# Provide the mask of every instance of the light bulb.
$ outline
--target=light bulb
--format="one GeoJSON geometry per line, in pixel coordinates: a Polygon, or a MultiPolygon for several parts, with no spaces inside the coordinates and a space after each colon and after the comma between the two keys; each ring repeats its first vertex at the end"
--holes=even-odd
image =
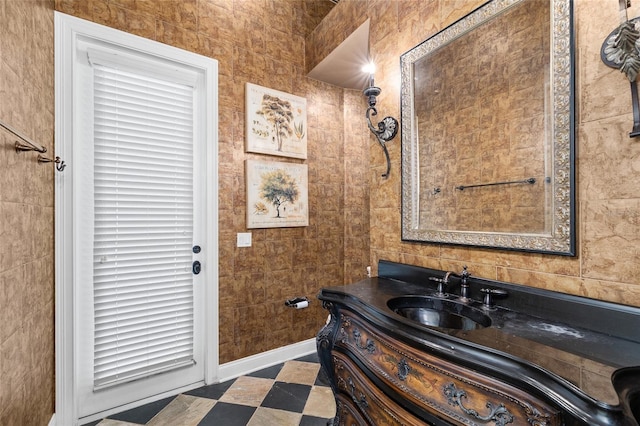
{"type": "Polygon", "coordinates": [[[373,62],[369,62],[363,66],[362,71],[368,73],[369,75],[369,87],[373,87],[374,85],[374,81],[375,65],[373,62]]]}

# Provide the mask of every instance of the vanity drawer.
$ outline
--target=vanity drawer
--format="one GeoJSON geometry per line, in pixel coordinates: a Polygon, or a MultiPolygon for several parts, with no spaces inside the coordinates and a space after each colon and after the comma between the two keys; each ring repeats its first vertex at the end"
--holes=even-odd
{"type": "Polygon", "coordinates": [[[333,360],[338,391],[338,402],[343,406],[338,408],[339,425],[351,425],[354,421],[357,426],[369,425],[373,426],[382,425],[388,426],[405,425],[425,425],[423,421],[407,412],[397,404],[391,400],[369,380],[363,372],[347,356],[337,353],[333,353],[333,360]]]}
{"type": "Polygon", "coordinates": [[[335,346],[354,356],[376,376],[403,398],[427,411],[446,418],[452,424],[478,425],[549,426],[562,425],[562,419],[559,411],[541,401],[514,387],[471,370],[443,360],[416,349],[377,331],[349,311],[342,309],[340,317],[340,328],[336,337],[335,346]]]}
{"type": "Polygon", "coordinates": [[[366,425],[367,423],[361,416],[350,398],[342,394],[338,394],[336,397],[337,416],[334,420],[333,426],[357,426],[366,425]]]}

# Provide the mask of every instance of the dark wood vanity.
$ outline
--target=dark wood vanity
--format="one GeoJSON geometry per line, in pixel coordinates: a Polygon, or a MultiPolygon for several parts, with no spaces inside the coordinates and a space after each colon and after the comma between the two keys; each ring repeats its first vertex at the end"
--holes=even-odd
{"type": "Polygon", "coordinates": [[[328,376],[336,399],[337,413],[333,425],[525,425],[529,426],[574,425],[636,425],[640,402],[640,308],[610,303],[506,283],[475,278],[469,278],[469,300],[460,301],[459,278],[451,278],[443,290],[448,294],[438,294],[435,280],[442,279],[446,272],[381,261],[378,276],[350,285],[324,288],[318,296],[330,313],[330,321],[318,332],[317,343],[321,364],[328,376]],[[481,289],[497,289],[502,297],[487,302],[481,289]]]}

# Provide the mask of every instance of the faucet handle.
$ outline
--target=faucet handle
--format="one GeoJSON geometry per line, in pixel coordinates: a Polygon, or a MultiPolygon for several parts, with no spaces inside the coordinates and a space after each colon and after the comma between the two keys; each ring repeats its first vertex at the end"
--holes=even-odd
{"type": "Polygon", "coordinates": [[[465,265],[460,275],[460,297],[461,301],[466,302],[470,301],[469,294],[469,285],[468,280],[471,275],[468,271],[466,265],[465,265]]]}
{"type": "Polygon", "coordinates": [[[467,268],[467,265],[464,265],[461,273],[460,276],[464,283],[466,283],[466,280],[472,275],[468,272],[467,268]]]}
{"type": "Polygon", "coordinates": [[[438,284],[435,296],[440,297],[445,297],[447,294],[444,292],[447,282],[444,278],[430,277],[429,276],[429,280],[437,282],[438,284]]]}
{"type": "Polygon", "coordinates": [[[461,283],[463,286],[467,285],[467,281],[471,276],[471,275],[467,269],[467,265],[465,265],[462,267],[462,271],[460,274],[460,279],[461,283]]]}
{"type": "Polygon", "coordinates": [[[493,300],[492,296],[507,296],[508,294],[507,290],[502,289],[486,288],[482,288],[480,291],[485,294],[483,302],[483,309],[494,310],[496,309],[493,300]]]}

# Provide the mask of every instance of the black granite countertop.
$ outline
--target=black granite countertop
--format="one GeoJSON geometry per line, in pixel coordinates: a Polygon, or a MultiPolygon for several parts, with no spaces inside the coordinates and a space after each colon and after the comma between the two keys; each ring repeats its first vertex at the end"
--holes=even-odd
{"type": "MultiPolygon", "coordinates": [[[[496,310],[486,310],[480,301],[481,295],[477,293],[467,305],[491,317],[491,326],[468,330],[449,329],[427,326],[401,316],[388,307],[389,300],[402,296],[413,295],[436,297],[436,284],[423,277],[412,277],[407,281],[386,277],[371,278],[349,285],[324,288],[319,299],[336,301],[349,299],[365,311],[374,312],[382,316],[397,330],[424,341],[427,345],[434,342],[452,342],[487,351],[540,371],[569,392],[583,393],[582,397],[601,407],[616,407],[620,402],[611,380],[612,373],[621,368],[640,366],[640,326],[640,309],[636,308],[593,301],[594,307],[590,300],[571,296],[561,295],[559,303],[549,302],[554,296],[553,292],[534,290],[530,293],[526,287],[503,283],[483,281],[482,286],[493,284],[494,288],[505,287],[511,292],[504,301],[498,300],[496,310]],[[585,316],[594,317],[577,325],[575,320],[585,316]],[[548,307],[550,314],[545,316],[544,304],[548,307]],[[625,322],[619,328],[615,327],[616,322],[625,322]],[[614,325],[607,333],[606,324],[614,325]],[[610,315],[611,307],[618,308],[610,315]],[[531,310],[522,306],[535,306],[531,310]],[[517,298],[526,298],[518,302],[517,298]]],[[[455,287],[450,292],[449,300],[456,301],[455,287]]],[[[435,276],[443,271],[432,271],[435,276]]],[[[471,282],[472,287],[478,284],[471,282]]]]}

